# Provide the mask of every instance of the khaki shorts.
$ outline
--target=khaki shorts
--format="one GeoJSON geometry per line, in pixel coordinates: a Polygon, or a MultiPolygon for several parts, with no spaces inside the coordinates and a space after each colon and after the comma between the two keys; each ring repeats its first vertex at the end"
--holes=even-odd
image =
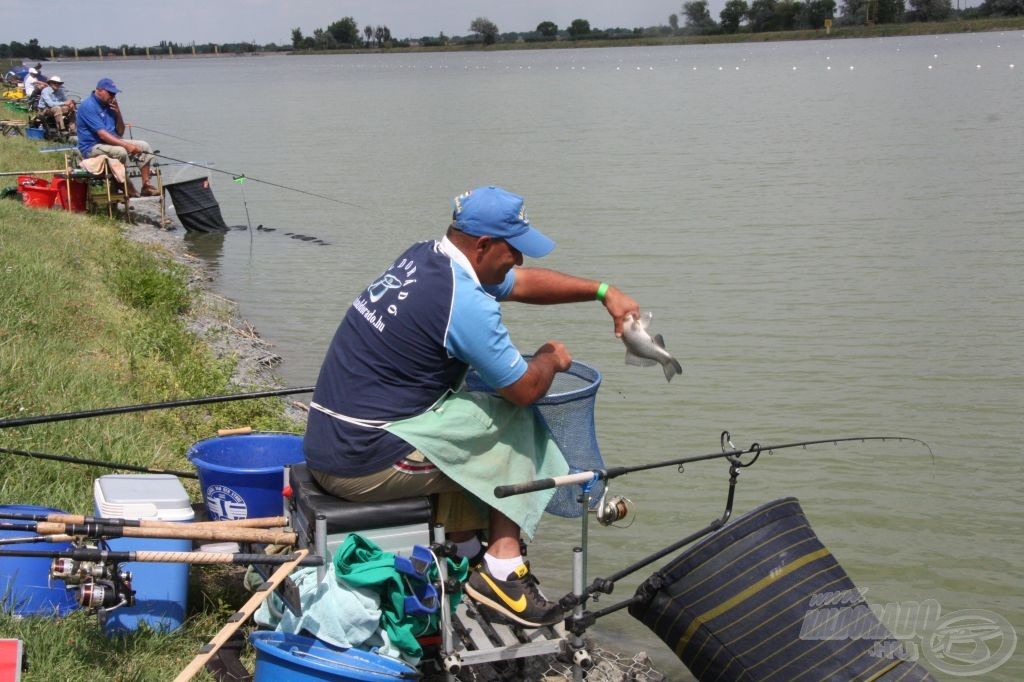
{"type": "Polygon", "coordinates": [[[140,140],[130,140],[127,141],[139,147],[141,151],[137,154],[130,156],[125,148],[115,145],[109,145],[102,143],[94,145],[90,151],[89,156],[93,157],[102,155],[117,159],[125,166],[129,165],[129,160],[134,161],[137,166],[141,167],[150,164],[153,158],[153,154],[151,146],[147,142],[140,140]]]}
{"type": "Polygon", "coordinates": [[[436,495],[435,522],[444,525],[447,533],[483,529],[488,528],[489,510],[483,503],[446,476],[419,451],[415,451],[387,469],[360,477],[342,477],[309,469],[312,476],[327,492],[342,499],[354,502],[379,502],[419,496],[436,495]]]}

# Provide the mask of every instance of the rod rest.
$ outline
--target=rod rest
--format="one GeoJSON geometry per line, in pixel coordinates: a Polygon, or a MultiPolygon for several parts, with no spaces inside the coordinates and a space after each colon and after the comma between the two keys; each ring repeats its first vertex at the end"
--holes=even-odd
{"type": "Polygon", "coordinates": [[[304,463],[290,465],[289,480],[291,495],[288,503],[292,511],[305,518],[311,528],[317,515],[324,515],[326,522],[326,530],[328,534],[342,533],[423,523],[431,524],[431,508],[429,496],[416,497],[384,502],[352,502],[334,496],[322,489],[313,478],[304,463]]]}

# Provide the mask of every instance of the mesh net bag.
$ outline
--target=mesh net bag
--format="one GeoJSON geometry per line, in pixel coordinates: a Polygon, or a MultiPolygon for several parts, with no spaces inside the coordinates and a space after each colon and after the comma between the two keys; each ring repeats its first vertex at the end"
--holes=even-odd
{"type": "MultiPolygon", "coordinates": [[[[573,361],[569,369],[556,375],[548,393],[533,405],[565,457],[572,472],[584,471],[605,468],[596,437],[595,412],[596,395],[601,382],[601,373],[594,368],[581,362],[573,361]]],[[[546,508],[547,512],[566,518],[580,517],[583,510],[578,498],[580,490],[575,485],[558,489],[546,508]]],[[[474,371],[466,376],[466,387],[470,390],[492,391],[474,371]]],[[[591,508],[595,507],[604,489],[604,483],[599,481],[591,488],[591,508]]]]}

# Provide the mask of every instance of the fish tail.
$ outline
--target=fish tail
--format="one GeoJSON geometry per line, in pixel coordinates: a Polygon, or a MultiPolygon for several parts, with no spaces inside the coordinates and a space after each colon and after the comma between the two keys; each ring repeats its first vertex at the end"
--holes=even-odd
{"type": "Polygon", "coordinates": [[[673,358],[671,358],[663,364],[663,370],[667,381],[671,381],[672,377],[676,374],[682,374],[682,368],[679,362],[673,358]]]}

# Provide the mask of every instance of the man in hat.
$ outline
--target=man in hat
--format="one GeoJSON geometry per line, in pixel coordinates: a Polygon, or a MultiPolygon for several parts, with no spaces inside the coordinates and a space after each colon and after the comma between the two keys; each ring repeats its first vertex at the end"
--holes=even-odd
{"type": "Polygon", "coordinates": [[[76,104],[65,92],[63,88],[63,81],[59,75],[52,75],[47,78],[48,87],[44,89],[40,97],[39,109],[48,114],[53,116],[56,126],[60,133],[68,132],[66,128],[71,127],[70,133],[74,134],[76,127],[73,118],[70,123],[70,127],[64,120],[75,112],[76,104]]]}
{"type": "MultiPolygon", "coordinates": [[[[94,92],[78,106],[76,119],[78,135],[78,146],[83,158],[105,155],[118,160],[127,167],[130,159],[139,167],[142,183],[141,196],[157,196],[160,192],[150,184],[150,167],[153,157],[152,148],[146,141],[122,138],[126,127],[116,97],[120,90],[110,78],[101,78],[94,92]]],[[[129,196],[139,196],[131,182],[126,180],[126,186],[129,196]]]]}
{"type": "Polygon", "coordinates": [[[34,67],[30,67],[23,81],[22,86],[26,97],[31,99],[36,92],[36,90],[41,88],[46,85],[45,81],[39,78],[40,72],[38,68],[34,67]]]}
{"type": "Polygon", "coordinates": [[[523,266],[524,257],[541,258],[556,244],[529,223],[521,196],[490,185],[455,197],[452,222],[441,240],[415,243],[357,297],[341,322],[326,353],[311,402],[304,442],[305,459],[314,478],[333,495],[353,501],[382,501],[439,493],[436,515],[464,557],[472,557],[482,549],[474,529],[489,529],[487,550],[465,589],[477,603],[529,628],[558,622],[565,616],[559,604],[546,600],[522,555],[519,530],[530,536],[553,490],[524,502],[540,508],[514,509],[488,495],[496,484],[522,480],[495,480],[495,471],[510,477],[508,464],[528,460],[538,473],[556,457],[557,476],[568,472],[565,461],[540,421],[527,407],[547,394],[556,373],[568,370],[573,358],[563,344],[551,339],[526,359],[511,340],[502,319],[501,301],[541,304],[599,301],[613,318],[616,337],[620,336],[626,314],[640,315],[636,301],[613,286],[551,270],[523,266]],[[469,367],[498,395],[457,391],[469,367]],[[483,481],[473,480],[473,470],[483,473],[483,481]]]}
{"type": "Polygon", "coordinates": [[[27,97],[34,91],[36,84],[39,80],[39,70],[35,67],[30,67],[25,74],[22,83],[22,87],[27,97]]]}

